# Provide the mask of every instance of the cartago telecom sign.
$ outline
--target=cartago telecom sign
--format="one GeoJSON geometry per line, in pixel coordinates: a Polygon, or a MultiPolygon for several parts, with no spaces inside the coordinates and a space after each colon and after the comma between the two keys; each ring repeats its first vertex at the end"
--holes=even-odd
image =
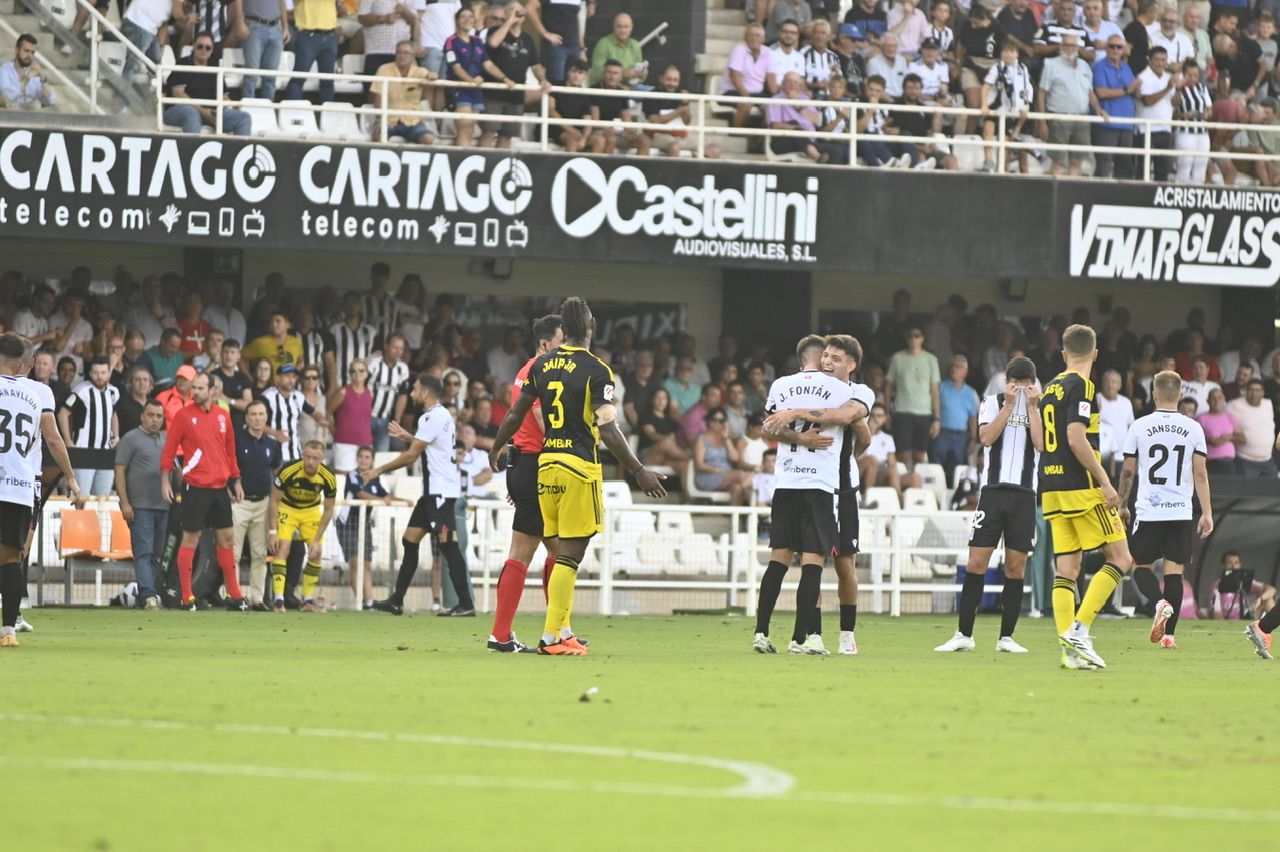
{"type": "Polygon", "coordinates": [[[387,251],[439,254],[770,266],[815,265],[823,258],[818,179],[802,170],[749,169],[727,165],[470,151],[431,147],[355,145],[205,136],[89,133],[0,127],[0,235],[219,246],[387,251]]]}
{"type": "Polygon", "coordinates": [[[1132,189],[1131,193],[1146,192],[1147,203],[1073,203],[1069,210],[1069,274],[1074,277],[1159,281],[1186,284],[1268,287],[1280,282],[1280,192],[1228,188],[1163,186],[1153,189],[1132,189]]]}

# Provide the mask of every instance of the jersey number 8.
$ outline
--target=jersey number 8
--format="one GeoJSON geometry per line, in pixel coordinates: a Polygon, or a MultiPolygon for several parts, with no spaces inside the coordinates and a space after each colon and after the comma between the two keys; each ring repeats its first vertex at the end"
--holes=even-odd
{"type": "Polygon", "coordinates": [[[1049,453],[1055,452],[1058,447],[1058,439],[1056,434],[1055,413],[1053,405],[1047,405],[1042,408],[1042,416],[1044,428],[1044,443],[1045,451],[1049,453]]]}
{"type": "Polygon", "coordinates": [[[563,428],[565,420],[564,408],[561,398],[564,387],[563,382],[557,381],[552,381],[547,384],[548,390],[554,391],[554,397],[552,403],[552,409],[548,414],[547,420],[550,426],[555,429],[563,428]]]}

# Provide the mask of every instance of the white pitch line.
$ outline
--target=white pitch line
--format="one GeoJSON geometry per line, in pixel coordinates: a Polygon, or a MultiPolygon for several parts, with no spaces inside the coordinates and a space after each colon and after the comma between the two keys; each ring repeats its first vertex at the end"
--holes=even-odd
{"type": "MultiPolygon", "coordinates": [[[[228,723],[203,725],[181,721],[7,713],[0,713],[0,721],[72,725],[90,727],[136,728],[278,736],[295,736],[514,750],[636,760],[703,767],[727,772],[739,776],[741,783],[731,787],[709,788],[702,794],[729,797],[767,797],[785,794],[795,787],[795,778],[783,771],[757,763],[686,754],[592,745],[461,737],[457,736],[228,723]]],[[[680,796],[699,789],[679,787],[680,796]]]]}

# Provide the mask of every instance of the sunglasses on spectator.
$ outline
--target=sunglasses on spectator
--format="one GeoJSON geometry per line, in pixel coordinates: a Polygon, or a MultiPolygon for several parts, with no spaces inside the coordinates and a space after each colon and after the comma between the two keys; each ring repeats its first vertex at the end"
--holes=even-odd
{"type": "Polygon", "coordinates": [[[319,381],[319,375],[313,375],[309,374],[303,376],[303,379],[307,381],[319,381]]]}
{"type": "Polygon", "coordinates": [[[708,419],[708,423],[723,423],[727,422],[725,417],[713,417],[708,419]]]}
{"type": "Polygon", "coordinates": [[[211,51],[213,48],[213,44],[197,44],[194,46],[194,50],[207,51],[211,51]]]}
{"type": "Polygon", "coordinates": [[[1124,46],[1123,44],[1108,44],[1107,47],[1108,50],[1122,50],[1124,46]]]}
{"type": "Polygon", "coordinates": [[[461,386],[461,382],[456,380],[451,380],[444,382],[444,386],[461,386]]]}

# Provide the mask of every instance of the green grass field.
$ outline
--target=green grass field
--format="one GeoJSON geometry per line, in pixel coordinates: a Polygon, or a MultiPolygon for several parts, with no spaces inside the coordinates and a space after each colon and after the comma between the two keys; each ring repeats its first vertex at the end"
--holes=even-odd
{"type": "MultiPolygon", "coordinates": [[[[1275,681],[1280,664],[1259,662],[1235,622],[1190,622],[1178,631],[1182,649],[1165,653],[1147,643],[1145,619],[1099,623],[1097,644],[1111,666],[1103,673],[1059,671],[1050,621],[1023,621],[1018,637],[1034,651],[1023,657],[994,654],[995,619],[978,619],[978,653],[951,656],[930,652],[955,629],[951,617],[862,618],[858,658],[762,657],[748,651],[750,624],[740,617],[580,618],[577,630],[593,641],[586,659],[492,656],[482,649],[490,620],[447,621],[428,616],[166,613],[46,610],[28,613],[38,630],[0,655],[4,697],[0,833],[9,848],[30,850],[433,849],[761,849],[838,848],[1021,850],[1274,848],[1280,822],[1276,791],[1275,681]]],[[[539,618],[526,614],[516,624],[533,638],[539,618]]],[[[775,638],[789,633],[790,613],[777,617],[775,638]]]]}

